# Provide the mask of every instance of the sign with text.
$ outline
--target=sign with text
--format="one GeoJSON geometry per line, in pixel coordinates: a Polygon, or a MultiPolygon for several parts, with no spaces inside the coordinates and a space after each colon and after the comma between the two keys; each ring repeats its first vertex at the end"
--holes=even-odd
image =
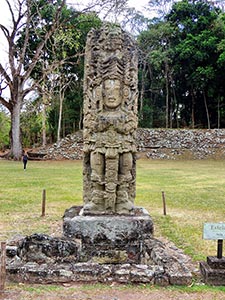
{"type": "Polygon", "coordinates": [[[225,223],[206,223],[204,224],[203,233],[203,239],[212,240],[225,240],[225,223]]]}

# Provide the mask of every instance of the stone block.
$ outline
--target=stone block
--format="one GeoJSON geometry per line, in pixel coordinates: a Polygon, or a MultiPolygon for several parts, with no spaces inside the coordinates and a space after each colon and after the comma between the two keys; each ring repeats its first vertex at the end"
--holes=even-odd
{"type": "Polygon", "coordinates": [[[59,259],[61,260],[69,258],[75,261],[77,260],[78,248],[77,244],[73,241],[67,240],[60,238],[56,238],[49,236],[45,234],[35,234],[25,237],[21,242],[20,240],[17,250],[18,255],[22,260],[26,261],[42,263],[46,262],[53,262],[59,259]]]}
{"type": "Polygon", "coordinates": [[[130,275],[130,281],[133,283],[153,283],[154,281],[154,279],[155,271],[153,267],[145,265],[134,265],[136,266],[131,266],[130,275]]]}
{"type": "Polygon", "coordinates": [[[98,251],[92,252],[91,258],[90,256],[92,262],[100,264],[115,264],[124,263],[128,261],[128,256],[126,251],[124,250],[107,250],[109,251],[104,251],[96,252],[98,251]]]}
{"type": "Polygon", "coordinates": [[[64,237],[76,239],[82,239],[83,244],[107,244],[113,247],[117,246],[126,245],[133,241],[144,241],[144,240],[152,237],[153,233],[153,223],[151,217],[148,215],[140,215],[136,216],[124,215],[115,215],[113,216],[102,215],[98,216],[76,216],[73,218],[64,218],[63,227],[64,237]]]}
{"type": "Polygon", "coordinates": [[[214,269],[225,269],[225,257],[223,257],[220,259],[214,256],[208,256],[207,258],[207,262],[210,267],[214,269]]]}
{"type": "Polygon", "coordinates": [[[78,215],[72,218],[68,217],[64,217],[63,228],[65,237],[71,239],[81,239],[81,250],[80,257],[83,262],[92,261],[100,263],[140,263],[144,250],[144,241],[147,239],[152,237],[153,233],[153,223],[151,217],[145,212],[141,214],[139,209],[137,215],[118,215],[110,216],[106,215],[88,216],[78,215]]]}
{"type": "Polygon", "coordinates": [[[191,284],[192,280],[192,274],[189,272],[179,272],[175,273],[171,272],[168,272],[169,277],[169,281],[171,285],[181,285],[186,286],[191,284]]]}
{"type": "Polygon", "coordinates": [[[114,216],[112,219],[107,216],[78,216],[71,219],[64,219],[63,228],[65,236],[71,238],[80,238],[87,243],[93,244],[101,242],[106,242],[114,245],[119,243],[126,245],[128,242],[140,239],[146,239],[151,237],[153,232],[153,224],[151,218],[148,216],[137,217],[133,216],[114,216]]]}
{"type": "Polygon", "coordinates": [[[205,283],[210,285],[221,286],[219,285],[224,286],[225,284],[225,269],[213,269],[208,263],[204,262],[200,262],[200,270],[203,277],[205,283]]]}
{"type": "Polygon", "coordinates": [[[166,286],[168,286],[170,284],[168,276],[164,274],[161,274],[156,276],[155,275],[154,284],[165,287],[166,286]]]}

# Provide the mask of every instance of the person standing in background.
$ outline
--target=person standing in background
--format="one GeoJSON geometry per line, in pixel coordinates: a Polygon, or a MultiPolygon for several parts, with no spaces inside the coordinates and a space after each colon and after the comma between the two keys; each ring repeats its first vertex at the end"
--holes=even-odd
{"type": "Polygon", "coordinates": [[[24,169],[25,171],[26,169],[28,159],[28,155],[26,151],[23,151],[22,158],[24,169]]]}

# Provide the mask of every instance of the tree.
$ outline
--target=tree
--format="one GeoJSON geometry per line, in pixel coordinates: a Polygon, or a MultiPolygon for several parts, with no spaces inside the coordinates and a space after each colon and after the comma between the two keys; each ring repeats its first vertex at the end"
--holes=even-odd
{"type": "Polygon", "coordinates": [[[174,3],[170,12],[161,19],[152,19],[149,23],[148,29],[142,32],[138,37],[138,41],[142,53],[139,72],[141,80],[140,89],[140,123],[142,127],[148,125],[169,127],[176,126],[188,126],[194,127],[212,128],[224,126],[225,104],[224,97],[225,89],[224,84],[225,58],[224,52],[225,38],[225,16],[220,9],[216,8],[207,1],[192,1],[185,0],[174,3]],[[162,123],[162,113],[165,117],[162,123]]]}
{"type": "MultiPolygon", "coordinates": [[[[57,131],[57,141],[59,141],[61,134],[61,130],[63,119],[63,108],[69,89],[83,90],[81,84],[83,76],[85,43],[86,43],[86,37],[91,28],[95,27],[99,27],[102,23],[95,13],[82,13],[70,8],[65,8],[61,17],[64,21],[53,34],[46,44],[42,56],[31,74],[32,79],[35,83],[39,94],[41,95],[43,100],[42,107],[42,133],[43,131],[42,145],[46,147],[46,136],[47,120],[50,109],[60,109],[57,114],[58,120],[57,125],[55,122],[52,128],[53,132],[57,131]],[[59,127],[55,131],[54,127],[59,127]],[[59,100],[59,106],[57,103],[59,100]]],[[[32,49],[29,48],[25,56],[27,64],[31,61],[36,51],[36,43],[38,43],[38,35],[36,32],[36,28],[34,26],[32,37],[32,49]]],[[[43,20],[51,18],[50,14],[42,15],[43,20]]],[[[23,35],[18,43],[23,46],[23,35]]],[[[42,30],[41,26],[39,26],[38,31],[42,30]]],[[[80,106],[79,111],[82,110],[80,106]]]]}
{"type": "MultiPolygon", "coordinates": [[[[163,125],[160,120],[161,125],[167,128],[171,126],[170,117],[171,114],[170,109],[173,105],[172,94],[172,73],[171,54],[172,50],[170,46],[170,40],[173,32],[170,24],[163,21],[158,20],[149,24],[149,28],[141,33],[138,38],[139,46],[142,51],[142,62],[143,68],[142,75],[144,75],[147,84],[144,88],[144,80],[142,78],[141,101],[144,96],[151,99],[150,107],[156,101],[163,104],[158,113],[154,110],[155,119],[158,119],[157,124],[162,113],[165,115],[163,125]]],[[[140,105],[140,115],[144,118],[149,118],[148,113],[145,117],[145,113],[150,112],[145,98],[145,104],[140,105]]],[[[155,124],[153,120],[151,124],[155,124]]]]}
{"type": "Polygon", "coordinates": [[[51,1],[45,2],[46,1],[24,0],[17,0],[17,8],[13,7],[13,3],[9,0],[5,0],[8,6],[11,17],[11,26],[7,27],[0,23],[0,28],[5,38],[8,45],[8,66],[4,66],[0,62],[0,73],[8,87],[10,91],[10,99],[8,100],[2,96],[0,97],[0,101],[9,111],[11,115],[11,132],[10,136],[11,144],[11,153],[14,159],[20,159],[22,150],[20,131],[20,112],[25,97],[34,87],[29,81],[32,72],[39,61],[46,43],[56,30],[60,23],[60,16],[66,0],[51,1]],[[45,32],[41,35],[33,58],[24,69],[25,55],[29,48],[30,47],[29,38],[31,34],[31,25],[35,21],[38,14],[47,7],[51,7],[54,12],[54,22],[47,23],[45,32]],[[20,50],[17,46],[17,39],[23,31],[24,35],[24,44],[20,50]]]}
{"type": "Polygon", "coordinates": [[[185,108],[182,112],[182,117],[186,120],[186,124],[192,124],[193,129],[197,125],[210,128],[212,123],[215,107],[215,100],[218,95],[217,93],[218,69],[217,63],[218,59],[218,51],[217,46],[221,38],[215,25],[217,21],[220,11],[204,1],[192,1],[184,0],[175,4],[166,18],[173,28],[176,33],[172,41],[172,45],[174,48],[174,57],[173,62],[175,74],[176,89],[180,91],[179,97],[182,103],[185,108]]]}
{"type": "Polygon", "coordinates": [[[40,145],[41,139],[42,120],[41,115],[41,101],[40,97],[36,97],[30,101],[25,101],[23,108],[23,110],[21,113],[21,129],[22,143],[24,147],[28,147],[36,145],[40,145]]]}
{"type": "Polygon", "coordinates": [[[175,0],[149,0],[148,5],[148,10],[151,12],[155,12],[157,16],[158,19],[163,20],[170,11],[172,6],[175,2],[175,0]]]}

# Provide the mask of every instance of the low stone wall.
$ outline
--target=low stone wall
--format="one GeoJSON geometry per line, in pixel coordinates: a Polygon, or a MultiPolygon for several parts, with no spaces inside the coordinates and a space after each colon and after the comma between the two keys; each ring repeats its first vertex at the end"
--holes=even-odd
{"type": "Polygon", "coordinates": [[[216,158],[220,159],[225,157],[225,129],[201,130],[175,129],[139,129],[137,133],[137,144],[138,152],[143,154],[149,158],[154,159],[173,159],[186,158],[195,159],[216,158]]]}
{"type": "MultiPolygon", "coordinates": [[[[137,141],[138,157],[146,157],[150,159],[205,159],[209,158],[220,159],[225,159],[225,129],[200,130],[178,129],[143,129],[139,128],[137,131],[137,141]]],[[[73,160],[82,159],[83,151],[83,142],[82,131],[79,131],[74,134],[69,135],[60,141],[60,143],[51,145],[45,152],[45,159],[68,159],[73,160]]],[[[39,151],[43,153],[43,150],[39,151]]]]}
{"type": "Polygon", "coordinates": [[[106,264],[92,261],[84,262],[79,262],[80,258],[79,251],[80,246],[77,242],[60,238],[52,237],[42,234],[34,234],[31,236],[25,237],[16,243],[7,246],[7,279],[15,282],[47,284],[50,283],[69,283],[73,282],[80,283],[91,283],[95,282],[108,283],[145,283],[154,284],[162,286],[175,285],[190,285],[193,279],[193,275],[195,271],[195,267],[192,263],[189,257],[171,243],[164,243],[156,239],[152,238],[145,241],[145,246],[146,252],[144,261],[138,264],[130,263],[118,263],[106,264]]]}

